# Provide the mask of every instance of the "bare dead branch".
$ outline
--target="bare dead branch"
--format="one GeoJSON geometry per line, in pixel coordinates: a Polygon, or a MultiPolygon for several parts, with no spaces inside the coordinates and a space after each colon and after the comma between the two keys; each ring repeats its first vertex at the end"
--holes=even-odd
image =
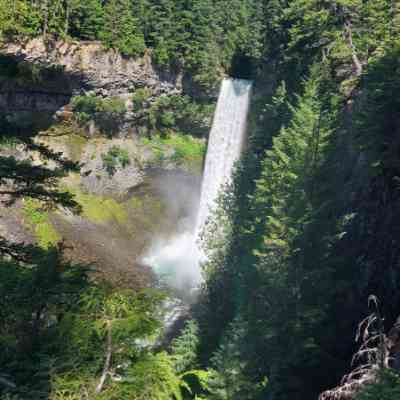
{"type": "Polygon", "coordinates": [[[369,307],[374,307],[374,312],[362,320],[357,327],[356,337],[356,341],[361,343],[359,349],[354,355],[352,359],[352,366],[365,360],[365,362],[357,366],[348,374],[343,377],[339,386],[331,390],[325,391],[320,395],[319,400],[353,400],[356,394],[366,385],[374,382],[378,379],[379,373],[382,369],[389,367],[391,341],[389,341],[384,331],[383,319],[381,316],[379,308],[379,302],[376,296],[372,295],[368,297],[368,303],[369,307]]]}
{"type": "Polygon", "coordinates": [[[106,324],[107,338],[106,357],[102,374],[98,385],[95,390],[96,394],[100,394],[103,389],[104,384],[108,375],[109,375],[110,371],[112,352],[112,336],[111,321],[107,321],[106,324]]]}

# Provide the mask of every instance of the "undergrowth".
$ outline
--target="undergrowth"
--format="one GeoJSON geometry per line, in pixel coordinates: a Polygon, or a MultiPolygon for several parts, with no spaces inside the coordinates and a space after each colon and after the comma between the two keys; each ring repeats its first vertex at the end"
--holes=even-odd
{"type": "Polygon", "coordinates": [[[82,216],[95,223],[104,224],[115,220],[120,224],[124,224],[128,217],[124,205],[111,198],[107,198],[93,194],[85,193],[75,189],[69,189],[75,196],[75,200],[82,206],[82,216]]]}
{"type": "Polygon", "coordinates": [[[15,149],[20,142],[18,139],[12,136],[0,135],[0,150],[15,149]]]}
{"type": "Polygon", "coordinates": [[[28,197],[24,199],[23,212],[28,222],[28,224],[33,231],[37,240],[38,244],[41,248],[46,249],[56,244],[62,239],[52,224],[49,217],[49,213],[45,210],[39,200],[33,199],[28,197]]]}
{"type": "Polygon", "coordinates": [[[131,162],[128,151],[124,149],[119,146],[114,145],[109,149],[107,153],[103,154],[102,157],[103,164],[106,170],[110,176],[114,175],[118,166],[125,168],[132,163],[131,162]]]}
{"type": "Polygon", "coordinates": [[[183,164],[187,162],[200,161],[203,159],[205,152],[205,146],[204,142],[189,135],[185,135],[172,133],[164,137],[158,134],[153,136],[151,139],[147,138],[143,138],[142,141],[144,145],[150,146],[157,162],[170,161],[179,164],[183,164]]]}

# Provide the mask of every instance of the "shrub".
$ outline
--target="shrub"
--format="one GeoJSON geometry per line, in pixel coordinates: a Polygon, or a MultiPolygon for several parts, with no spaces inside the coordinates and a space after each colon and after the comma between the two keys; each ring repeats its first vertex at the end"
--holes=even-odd
{"type": "Polygon", "coordinates": [[[0,149],[4,150],[5,149],[14,149],[18,146],[17,145],[21,143],[16,137],[12,136],[2,135],[0,133],[0,149]]]}
{"type": "Polygon", "coordinates": [[[119,164],[122,168],[126,168],[130,164],[130,160],[128,151],[118,146],[112,146],[107,153],[102,155],[103,164],[109,174],[113,176],[119,164]]]}
{"type": "Polygon", "coordinates": [[[178,164],[185,163],[190,163],[194,161],[200,161],[203,159],[205,152],[205,146],[202,141],[189,135],[177,134],[168,134],[164,136],[158,135],[153,136],[151,139],[143,138],[143,144],[150,146],[157,162],[170,161],[178,164]],[[171,154],[168,157],[167,154],[171,154]]]}
{"type": "Polygon", "coordinates": [[[60,236],[53,226],[50,220],[49,215],[43,208],[43,206],[40,201],[32,198],[28,197],[24,199],[24,204],[23,211],[24,215],[27,220],[28,224],[32,229],[35,235],[38,244],[40,248],[47,249],[56,244],[61,240],[60,236]]]}
{"type": "Polygon", "coordinates": [[[162,112],[160,119],[162,126],[166,127],[170,127],[174,126],[175,122],[176,122],[175,119],[174,113],[171,111],[167,111],[163,113],[162,112]]]}
{"type": "Polygon", "coordinates": [[[95,121],[99,126],[100,129],[106,133],[111,134],[116,133],[118,129],[119,129],[126,111],[126,107],[124,101],[118,98],[109,98],[101,101],[98,105],[95,116],[95,121]]]}
{"type": "Polygon", "coordinates": [[[145,103],[148,101],[152,94],[150,89],[146,88],[140,88],[136,90],[132,96],[132,100],[135,110],[138,110],[144,107],[145,103]]]}
{"type": "Polygon", "coordinates": [[[97,109],[98,103],[102,100],[94,95],[88,95],[86,96],[77,96],[73,98],[71,103],[73,111],[74,111],[77,119],[81,124],[87,123],[89,120],[94,119],[97,109]]]}
{"type": "Polygon", "coordinates": [[[211,117],[213,109],[213,105],[194,103],[188,96],[176,95],[162,95],[153,102],[147,112],[147,120],[150,127],[162,133],[171,128],[178,131],[182,131],[201,136],[205,134],[209,129],[211,121],[211,117]]]}
{"type": "Polygon", "coordinates": [[[31,2],[19,1],[14,1],[12,5],[9,1],[0,0],[0,40],[15,37],[33,37],[39,34],[41,27],[41,19],[40,12],[34,4],[28,4],[31,2]]]}
{"type": "Polygon", "coordinates": [[[77,96],[72,99],[72,108],[75,113],[76,118],[80,124],[85,124],[92,120],[94,121],[101,131],[107,134],[113,134],[119,129],[126,111],[125,102],[119,98],[109,98],[105,99],[92,95],[88,95],[84,96],[77,96]]]}
{"type": "Polygon", "coordinates": [[[368,385],[357,395],[355,400],[391,400],[400,399],[400,375],[392,371],[387,370],[381,373],[380,377],[377,383],[372,384],[368,385]]]}

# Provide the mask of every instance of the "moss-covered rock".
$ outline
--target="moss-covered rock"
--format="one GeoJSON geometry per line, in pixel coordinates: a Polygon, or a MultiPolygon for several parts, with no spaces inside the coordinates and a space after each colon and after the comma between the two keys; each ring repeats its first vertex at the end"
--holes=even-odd
{"type": "Polygon", "coordinates": [[[23,200],[23,206],[22,210],[25,217],[25,221],[34,234],[38,244],[41,248],[46,249],[57,244],[61,239],[61,237],[52,224],[49,217],[49,213],[43,208],[43,206],[39,200],[33,199],[28,197],[23,200]]]}
{"type": "Polygon", "coordinates": [[[148,157],[146,161],[147,165],[153,165],[170,169],[174,169],[175,168],[190,171],[196,174],[200,174],[202,167],[206,149],[205,140],[193,137],[194,136],[175,133],[171,133],[165,136],[155,135],[150,138],[142,138],[142,146],[150,150],[150,157],[148,157]]]}
{"type": "Polygon", "coordinates": [[[76,189],[71,189],[71,192],[75,195],[75,199],[82,207],[82,217],[85,218],[94,223],[100,224],[104,224],[115,221],[117,223],[121,225],[126,224],[128,216],[124,204],[118,202],[112,198],[108,198],[88,193],[85,193],[76,189]]]}

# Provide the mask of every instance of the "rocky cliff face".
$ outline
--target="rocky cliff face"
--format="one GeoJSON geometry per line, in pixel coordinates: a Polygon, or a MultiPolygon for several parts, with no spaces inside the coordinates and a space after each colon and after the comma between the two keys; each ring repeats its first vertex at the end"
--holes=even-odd
{"type": "MultiPolygon", "coordinates": [[[[132,95],[138,88],[147,88],[152,100],[163,94],[178,94],[183,92],[181,74],[159,71],[152,63],[149,55],[139,58],[125,58],[114,50],[104,48],[100,43],[70,42],[59,41],[46,43],[40,38],[22,44],[9,43],[0,47],[0,138],[5,133],[18,141],[21,133],[68,159],[80,164],[80,172],[65,177],[60,183],[62,189],[73,194],[82,208],[80,215],[61,209],[47,212],[28,199],[22,199],[12,206],[4,207],[0,203],[0,234],[15,243],[36,243],[43,247],[56,244],[61,239],[67,244],[69,258],[77,262],[93,263],[111,280],[117,280],[125,274],[129,275],[128,281],[143,284],[149,271],[141,265],[141,255],[155,233],[169,235],[177,229],[178,221],[188,217],[186,205],[195,202],[200,185],[198,176],[201,165],[201,155],[182,158],[179,146],[182,142],[152,142],[138,135],[140,124],[132,107],[132,95]],[[106,135],[96,129],[94,120],[87,124],[79,124],[68,106],[73,95],[92,93],[102,97],[118,97],[126,101],[127,111],[115,135],[106,135]]],[[[29,160],[36,164],[54,168],[52,162],[22,145],[0,141],[0,156],[11,156],[18,160],[29,160]]],[[[191,146],[202,147],[202,139],[192,138],[191,146]]]]}
{"type": "Polygon", "coordinates": [[[154,95],[177,93],[182,92],[182,78],[181,74],[168,71],[161,71],[154,66],[149,55],[139,58],[124,57],[118,52],[112,49],[107,49],[99,42],[74,42],[58,41],[46,42],[40,37],[24,43],[8,43],[0,47],[0,56],[19,63],[24,62],[39,68],[45,72],[40,82],[30,81],[26,82],[20,81],[0,80],[0,110],[7,112],[27,111],[42,112],[53,112],[69,102],[70,96],[82,93],[89,92],[104,96],[119,96],[123,97],[139,88],[146,87],[150,89],[154,95]]]}

